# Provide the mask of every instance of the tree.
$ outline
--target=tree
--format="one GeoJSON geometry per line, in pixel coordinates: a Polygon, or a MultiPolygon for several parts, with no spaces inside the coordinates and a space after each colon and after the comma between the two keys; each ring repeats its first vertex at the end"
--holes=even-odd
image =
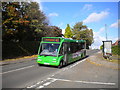
{"type": "Polygon", "coordinates": [[[34,41],[35,40],[40,40],[41,37],[44,36],[44,29],[42,29],[48,25],[47,21],[46,23],[45,20],[46,22],[46,17],[43,12],[41,12],[39,8],[39,4],[35,2],[32,2],[28,3],[23,3],[23,7],[25,8],[22,8],[22,11],[24,11],[24,15],[25,19],[29,21],[29,24],[23,28],[26,30],[25,34],[25,38],[24,36],[23,40],[28,40],[26,41],[30,40],[34,41]]]}
{"type": "Polygon", "coordinates": [[[41,12],[39,8],[39,4],[35,2],[2,2],[2,37],[3,41],[31,41],[36,40],[36,38],[38,35],[39,33],[39,37],[43,36],[44,32],[44,27],[48,25],[48,23],[46,19],[46,17],[43,12],[41,12]]]}
{"type": "Polygon", "coordinates": [[[19,8],[18,5],[15,5],[19,3],[14,4],[16,3],[4,2],[2,2],[2,39],[8,41],[9,41],[9,40],[14,38],[15,31],[14,31],[17,27],[17,25],[15,24],[13,24],[13,20],[16,21],[14,20],[18,19],[19,15],[19,12],[16,12],[18,11],[14,8],[19,8]]]}
{"type": "Polygon", "coordinates": [[[67,38],[72,38],[73,36],[71,29],[69,24],[67,24],[67,27],[66,27],[64,36],[67,38]]]}
{"type": "MultiPolygon", "coordinates": [[[[0,1],[0,23],[2,19],[2,12],[1,11],[2,7],[2,3],[0,1]]],[[[1,22],[0,25],[1,27],[1,22]]]]}
{"type": "Polygon", "coordinates": [[[80,39],[86,40],[86,47],[89,48],[89,45],[90,47],[93,42],[93,30],[92,29],[88,29],[86,25],[83,25],[83,22],[79,22],[74,25],[72,30],[73,34],[73,39],[81,40],[80,39]]]}
{"type": "Polygon", "coordinates": [[[100,50],[103,50],[103,45],[101,45],[100,48],[100,50]]]}
{"type": "Polygon", "coordinates": [[[56,26],[49,26],[50,28],[48,31],[48,32],[47,36],[54,37],[61,37],[62,31],[63,30],[56,26]]]}

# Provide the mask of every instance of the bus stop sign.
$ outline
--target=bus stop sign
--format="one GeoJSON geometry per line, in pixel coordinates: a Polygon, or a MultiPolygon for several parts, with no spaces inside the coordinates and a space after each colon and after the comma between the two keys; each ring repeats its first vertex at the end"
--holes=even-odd
{"type": "Polygon", "coordinates": [[[111,51],[112,45],[112,41],[111,40],[109,41],[103,41],[103,57],[108,58],[111,56],[112,56],[112,49],[111,51]]]}

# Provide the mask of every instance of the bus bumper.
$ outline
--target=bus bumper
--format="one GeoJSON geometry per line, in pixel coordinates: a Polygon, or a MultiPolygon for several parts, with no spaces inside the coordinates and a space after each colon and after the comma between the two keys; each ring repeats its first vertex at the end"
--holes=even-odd
{"type": "Polygon", "coordinates": [[[40,64],[46,65],[57,66],[59,65],[59,62],[42,62],[37,60],[37,63],[40,64]]]}

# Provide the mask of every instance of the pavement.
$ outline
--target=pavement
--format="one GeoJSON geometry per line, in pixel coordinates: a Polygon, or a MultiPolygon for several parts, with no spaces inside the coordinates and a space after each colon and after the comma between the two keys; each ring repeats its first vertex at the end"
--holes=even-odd
{"type": "MultiPolygon", "coordinates": [[[[100,50],[99,52],[87,58],[87,61],[91,63],[92,64],[94,64],[98,66],[102,66],[114,69],[120,69],[120,64],[117,63],[119,62],[111,62],[111,60],[104,59],[102,55],[102,52],[100,50]]],[[[115,58],[115,57],[114,56],[114,58],[115,58]]],[[[118,60],[119,60],[119,59],[118,58],[118,60]]]]}

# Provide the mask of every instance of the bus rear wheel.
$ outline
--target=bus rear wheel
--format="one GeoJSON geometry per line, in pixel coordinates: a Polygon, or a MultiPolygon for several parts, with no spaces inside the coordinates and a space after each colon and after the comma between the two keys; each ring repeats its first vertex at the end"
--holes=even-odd
{"type": "Polygon", "coordinates": [[[63,64],[63,61],[61,61],[58,67],[59,69],[62,68],[63,64]]]}

